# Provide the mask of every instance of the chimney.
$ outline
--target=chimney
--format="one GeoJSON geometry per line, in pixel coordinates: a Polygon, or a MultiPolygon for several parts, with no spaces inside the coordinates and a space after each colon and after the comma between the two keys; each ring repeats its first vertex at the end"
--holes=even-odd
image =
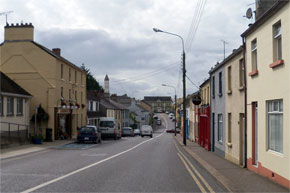
{"type": "Polygon", "coordinates": [[[273,5],[279,0],[256,0],[256,17],[255,19],[257,20],[272,7],[273,7],[273,5]]]}
{"type": "Polygon", "coordinates": [[[5,34],[4,41],[22,40],[26,40],[33,41],[34,39],[34,25],[33,27],[32,23],[17,23],[14,25],[13,23],[9,25],[8,22],[7,25],[5,27],[5,34]]]}
{"type": "Polygon", "coordinates": [[[56,55],[60,56],[61,54],[61,49],[59,48],[53,48],[52,50],[56,55]]]}

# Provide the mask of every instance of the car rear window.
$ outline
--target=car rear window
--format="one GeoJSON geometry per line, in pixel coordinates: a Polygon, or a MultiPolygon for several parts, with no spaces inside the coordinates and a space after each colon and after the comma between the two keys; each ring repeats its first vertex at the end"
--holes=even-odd
{"type": "Polygon", "coordinates": [[[81,130],[81,132],[95,132],[95,129],[92,127],[82,127],[81,130]]]}
{"type": "Polygon", "coordinates": [[[101,121],[100,123],[100,127],[108,127],[113,128],[114,126],[114,122],[112,121],[101,121]]]}
{"type": "Polygon", "coordinates": [[[131,130],[131,128],[126,127],[124,128],[122,129],[124,130],[131,130]]]}

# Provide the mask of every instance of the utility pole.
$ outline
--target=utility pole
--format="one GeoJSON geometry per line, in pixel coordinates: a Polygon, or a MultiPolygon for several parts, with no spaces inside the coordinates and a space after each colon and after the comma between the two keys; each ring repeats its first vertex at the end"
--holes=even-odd
{"type": "Polygon", "coordinates": [[[185,53],[183,49],[183,143],[186,147],[186,76],[185,61],[185,53]]]}

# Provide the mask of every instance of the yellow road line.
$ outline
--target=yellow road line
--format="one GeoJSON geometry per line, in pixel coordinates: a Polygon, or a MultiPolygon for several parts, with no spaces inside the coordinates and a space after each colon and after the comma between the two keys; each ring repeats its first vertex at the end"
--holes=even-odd
{"type": "Polygon", "coordinates": [[[178,151],[187,162],[190,166],[192,169],[197,175],[201,180],[203,183],[207,188],[210,192],[211,193],[215,193],[213,189],[212,188],[201,175],[198,171],[192,164],[188,158],[183,154],[177,146],[175,142],[174,143],[178,151]]]}
{"type": "Polygon", "coordinates": [[[202,193],[206,193],[206,191],[203,187],[200,182],[190,169],[183,157],[179,154],[181,153],[177,153],[183,163],[191,176],[201,191],[202,193]]]}

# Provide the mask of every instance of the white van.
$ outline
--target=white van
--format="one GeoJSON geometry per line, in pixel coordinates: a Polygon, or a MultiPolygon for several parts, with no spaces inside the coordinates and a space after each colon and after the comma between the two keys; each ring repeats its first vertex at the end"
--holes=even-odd
{"type": "Polygon", "coordinates": [[[141,137],[148,136],[150,136],[152,139],[153,135],[153,130],[151,126],[149,125],[143,125],[141,128],[141,137]]]}
{"type": "Polygon", "coordinates": [[[116,122],[114,118],[108,117],[101,117],[99,121],[99,127],[103,138],[104,137],[112,137],[116,140],[121,138],[120,128],[118,128],[118,124],[116,122]]]}

